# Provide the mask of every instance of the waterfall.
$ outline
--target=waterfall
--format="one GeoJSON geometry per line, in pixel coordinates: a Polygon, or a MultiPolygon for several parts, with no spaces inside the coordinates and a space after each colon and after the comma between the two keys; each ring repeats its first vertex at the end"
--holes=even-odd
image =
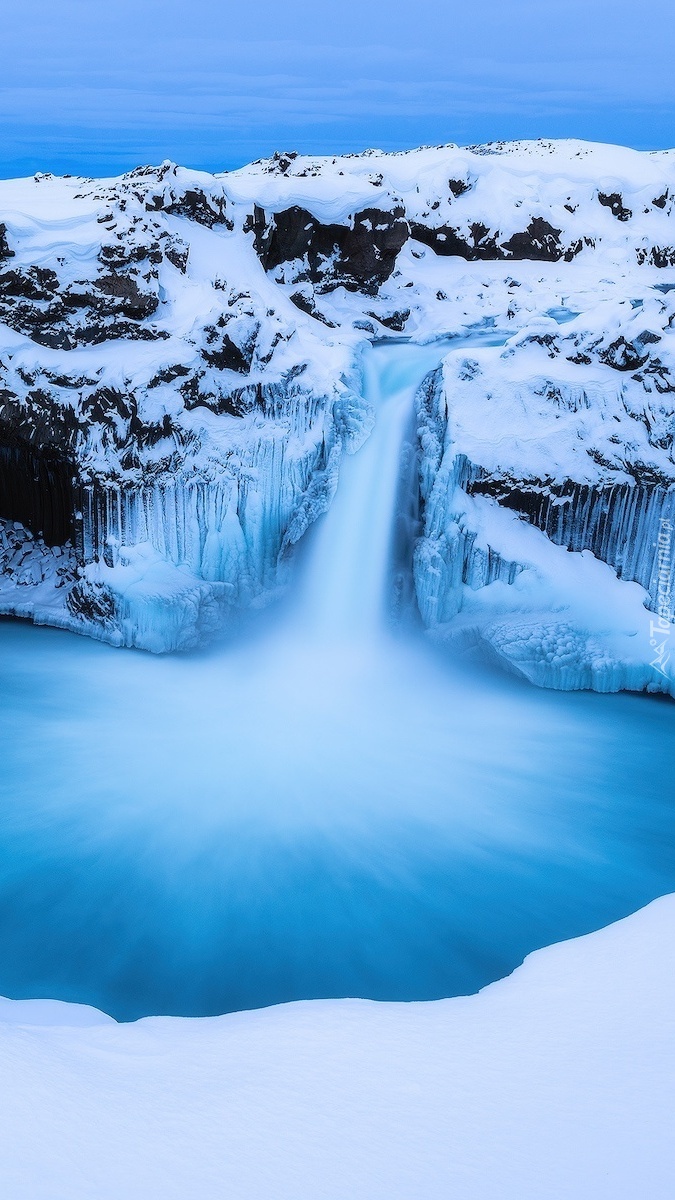
{"type": "Polygon", "coordinates": [[[315,532],[298,610],[306,634],[322,639],[365,640],[377,635],[385,623],[392,548],[393,526],[405,432],[411,416],[415,393],[426,374],[436,367],[448,349],[447,341],[426,345],[382,345],[368,348],[364,355],[364,396],[376,413],[374,429],[361,449],[342,463],[337,494],[315,532]]]}

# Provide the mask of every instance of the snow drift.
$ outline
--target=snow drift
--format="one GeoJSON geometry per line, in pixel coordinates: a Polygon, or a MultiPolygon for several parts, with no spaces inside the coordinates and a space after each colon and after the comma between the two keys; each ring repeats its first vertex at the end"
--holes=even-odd
{"type": "Polygon", "coordinates": [[[47,1001],[0,1001],[0,1055],[3,1064],[2,1119],[6,1136],[0,1170],[3,1191],[17,1200],[90,1200],[137,1200],[201,1200],[315,1197],[361,1200],[443,1200],[453,1194],[469,1200],[537,1200],[541,1197],[586,1200],[671,1200],[674,1163],[672,1131],[674,1046],[672,943],[675,901],[670,895],[603,931],[536,952],[512,976],[470,997],[416,1004],[389,1004],[355,1000],[304,1002],[216,1018],[150,1018],[122,1026],[90,1008],[47,1001]]]}

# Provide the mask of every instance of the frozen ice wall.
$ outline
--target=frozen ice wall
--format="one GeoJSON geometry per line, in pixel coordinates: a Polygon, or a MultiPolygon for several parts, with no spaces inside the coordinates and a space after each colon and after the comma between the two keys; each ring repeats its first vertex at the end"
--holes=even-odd
{"type": "Polygon", "coordinates": [[[583,342],[583,333],[562,333],[551,324],[545,331],[470,355],[452,352],[419,393],[420,482],[425,524],[415,555],[416,592],[423,621],[439,637],[480,648],[537,683],[558,687],[629,688],[672,691],[669,664],[673,591],[675,587],[675,488],[672,461],[673,402],[669,389],[656,389],[646,400],[640,378],[618,382],[611,364],[579,356],[557,361],[561,341],[583,342]]]}

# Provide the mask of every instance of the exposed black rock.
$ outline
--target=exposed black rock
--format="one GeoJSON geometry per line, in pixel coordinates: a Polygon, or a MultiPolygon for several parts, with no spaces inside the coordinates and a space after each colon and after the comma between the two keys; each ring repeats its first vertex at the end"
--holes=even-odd
{"type": "Polygon", "coordinates": [[[508,256],[518,260],[528,259],[553,262],[558,261],[563,257],[573,257],[581,248],[581,244],[577,243],[572,247],[564,248],[561,243],[561,230],[555,228],[547,221],[540,217],[535,217],[530,222],[525,231],[515,234],[500,247],[508,256]]]}
{"type": "Polygon", "coordinates": [[[675,266],[675,247],[654,245],[650,247],[638,247],[636,251],[637,260],[640,265],[646,264],[654,266],[658,268],[665,268],[675,266]]]}
{"type": "Polygon", "coordinates": [[[7,239],[7,231],[5,223],[0,223],[0,261],[4,261],[15,256],[15,252],[10,249],[7,239]]]}
{"type": "Polygon", "coordinates": [[[395,332],[402,332],[410,315],[410,310],[406,309],[387,313],[378,314],[374,312],[368,312],[367,315],[372,317],[382,325],[395,332]]]}
{"type": "Polygon", "coordinates": [[[202,351],[202,358],[210,365],[219,370],[230,370],[244,374],[250,371],[260,326],[258,322],[247,320],[237,321],[226,315],[222,315],[214,325],[209,325],[204,328],[204,333],[206,345],[202,351]]]}
{"type": "Polygon", "coordinates": [[[629,220],[632,216],[632,210],[623,205],[623,196],[617,192],[609,194],[598,192],[598,200],[600,204],[609,208],[614,216],[620,221],[625,222],[629,220]]]}
{"type": "Polygon", "coordinates": [[[172,237],[166,241],[163,248],[165,258],[178,270],[183,274],[186,272],[189,255],[189,246],[176,237],[172,237]]]}
{"type": "Polygon", "coordinates": [[[53,270],[34,266],[14,267],[0,273],[0,298],[9,300],[17,298],[25,300],[48,301],[52,300],[59,287],[58,277],[53,270]]]}
{"type": "Polygon", "coordinates": [[[428,246],[441,256],[459,256],[471,261],[498,259],[505,256],[501,254],[496,241],[497,234],[491,233],[488,227],[481,222],[475,222],[470,225],[470,231],[468,236],[462,234],[459,229],[446,225],[434,228],[419,222],[413,222],[410,229],[411,235],[414,239],[428,246]]]}
{"type": "Polygon", "coordinates": [[[163,190],[156,192],[149,190],[138,191],[137,196],[149,213],[162,211],[171,215],[183,216],[209,228],[222,224],[231,230],[234,226],[227,213],[227,199],[223,190],[216,187],[208,190],[197,186],[181,187],[176,178],[176,168],[174,163],[166,163],[160,168],[141,168],[126,175],[123,180],[130,181],[149,174],[154,181],[164,184],[163,190]]]}
{"type": "Polygon", "coordinates": [[[102,244],[98,257],[105,266],[115,269],[140,263],[146,260],[155,265],[161,263],[163,255],[159,242],[133,242],[129,239],[102,244]]]}
{"type": "Polygon", "coordinates": [[[81,580],[74,585],[67,597],[67,605],[72,615],[97,624],[106,624],[114,618],[115,612],[115,602],[110,592],[103,584],[85,580],[81,580]]]}
{"type": "MultiPolygon", "coordinates": [[[[139,278],[129,274],[110,273],[99,277],[95,284],[95,291],[93,296],[85,294],[89,306],[98,309],[107,315],[111,311],[105,300],[101,303],[100,294],[114,302],[114,315],[121,314],[133,320],[140,321],[145,320],[156,311],[158,304],[158,296],[156,290],[141,288],[139,278]]],[[[153,274],[150,279],[157,279],[153,274]]]]}
{"type": "Polygon", "coordinates": [[[285,152],[275,151],[267,163],[266,168],[266,173],[273,174],[287,175],[298,156],[298,151],[287,151],[285,152]]]}
{"type": "Polygon", "coordinates": [[[150,390],[164,383],[171,383],[190,374],[189,368],[179,363],[172,366],[164,368],[151,378],[147,385],[150,390]]]}
{"type": "Polygon", "coordinates": [[[99,259],[105,266],[96,276],[62,285],[55,270],[32,265],[12,267],[0,273],[0,319],[11,328],[48,347],[69,350],[81,345],[94,345],[110,339],[126,338],[146,340],[165,337],[163,332],[143,323],[156,312],[159,302],[158,269],[148,261],[147,254],[152,247],[126,247],[106,244],[100,248],[99,259]]]}
{"type": "Polygon", "coordinates": [[[335,328],[335,324],[326,317],[317,307],[313,295],[300,291],[291,294],[290,299],[298,309],[318,320],[330,328],[335,328]]]}
{"type": "Polygon", "coordinates": [[[396,206],[390,210],[368,208],[354,214],[350,225],[322,224],[308,210],[295,206],[276,214],[268,215],[257,205],[248,227],[254,231],[254,245],[265,270],[272,271],[285,264],[298,261],[300,265],[294,275],[295,282],[309,280],[326,292],[342,285],[348,290],[374,294],[393,272],[398,254],[410,234],[402,206],[396,206]]]}
{"type": "Polygon", "coordinates": [[[611,343],[606,350],[600,352],[599,356],[601,360],[618,371],[634,371],[646,364],[648,357],[648,353],[643,353],[634,342],[629,342],[622,336],[611,343]]]}
{"type": "Polygon", "coordinates": [[[248,353],[231,340],[228,334],[222,333],[217,348],[202,351],[202,357],[210,365],[219,370],[230,370],[244,374],[250,371],[253,348],[248,348],[248,353]]]}
{"type": "Polygon", "coordinates": [[[482,222],[475,222],[470,225],[468,234],[462,232],[459,228],[446,225],[433,228],[421,222],[411,223],[411,236],[416,240],[432,248],[438,255],[447,256],[455,255],[470,261],[490,261],[507,259],[547,261],[554,262],[564,258],[569,261],[581,251],[583,243],[580,239],[566,245],[561,241],[561,230],[555,228],[543,218],[537,217],[531,219],[526,229],[513,235],[507,241],[500,241],[499,230],[491,230],[482,222]]]}
{"type": "Polygon", "coordinates": [[[472,186],[470,182],[456,179],[450,179],[448,182],[449,189],[454,197],[457,198],[469,191],[472,186]]]}
{"type": "Polygon", "coordinates": [[[614,567],[619,577],[639,582],[656,597],[652,547],[646,532],[658,527],[658,517],[672,491],[672,482],[646,466],[634,469],[634,482],[602,487],[567,480],[564,484],[535,480],[516,480],[509,477],[489,477],[466,461],[460,473],[462,486],[469,493],[489,496],[505,507],[517,512],[533,525],[540,529],[555,543],[575,552],[589,549],[596,556],[614,567]]]}
{"type": "Polygon", "coordinates": [[[163,206],[167,213],[186,217],[210,228],[222,222],[232,228],[232,224],[226,216],[226,199],[222,196],[207,196],[205,192],[194,189],[187,189],[180,196],[163,206]]]}
{"type": "Polygon", "coordinates": [[[225,395],[210,385],[206,371],[199,371],[189,375],[179,388],[185,407],[189,411],[199,407],[204,407],[219,415],[225,414],[238,417],[244,416],[248,409],[240,393],[229,393],[225,395]]]}
{"type": "Polygon", "coordinates": [[[74,464],[52,453],[41,452],[27,444],[23,444],[6,428],[0,427],[0,438],[13,439],[0,442],[0,515],[6,519],[19,521],[34,534],[41,537],[48,546],[61,545],[73,537],[73,516],[75,507],[74,464]]]}
{"type": "Polygon", "coordinates": [[[0,388],[0,444],[8,446],[23,446],[35,454],[71,460],[74,452],[80,425],[73,408],[59,403],[53,394],[46,387],[37,386],[28,388],[23,396],[18,396],[6,388],[0,388]]]}

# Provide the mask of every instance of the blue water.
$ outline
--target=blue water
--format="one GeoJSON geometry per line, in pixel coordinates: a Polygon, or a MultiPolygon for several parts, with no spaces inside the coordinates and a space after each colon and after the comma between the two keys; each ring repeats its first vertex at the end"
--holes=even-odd
{"type": "Polygon", "coordinates": [[[452,663],[414,631],[390,632],[382,614],[399,439],[407,418],[412,386],[430,365],[433,352],[402,347],[373,353],[369,388],[379,410],[375,435],[347,465],[334,506],[308,543],[293,603],[234,640],[198,654],[160,658],[118,650],[62,632],[0,621],[0,993],[19,998],[40,995],[93,1004],[124,1020],[150,1013],[209,1014],[298,998],[353,995],[392,999],[421,999],[470,992],[512,970],[531,949],[603,926],[675,887],[675,809],[672,780],[675,707],[669,702],[641,696],[547,693],[505,676],[452,663]]]}

